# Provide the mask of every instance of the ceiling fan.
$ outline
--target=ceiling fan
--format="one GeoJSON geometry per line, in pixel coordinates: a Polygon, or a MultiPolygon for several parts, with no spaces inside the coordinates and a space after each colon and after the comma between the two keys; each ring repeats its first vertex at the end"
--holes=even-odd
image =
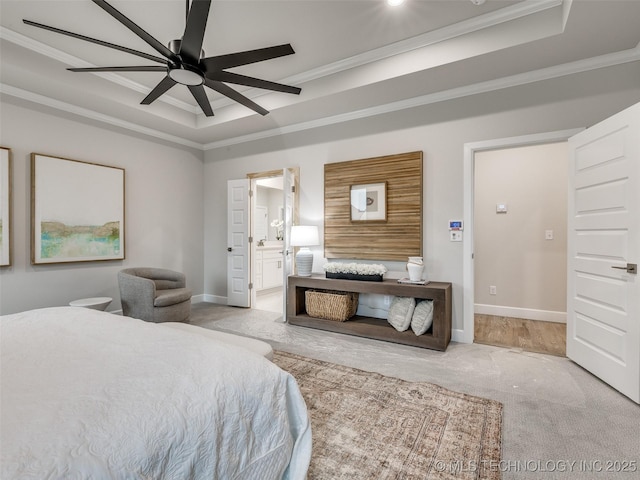
{"type": "Polygon", "coordinates": [[[206,116],[214,116],[204,88],[206,86],[262,115],[269,114],[267,110],[227,85],[228,83],[293,94],[300,94],[301,88],[276,83],[227,71],[227,69],[289,55],[295,53],[290,44],[286,44],[253,50],[209,57],[204,57],[202,45],[211,3],[211,0],[192,0],[191,4],[186,0],[186,25],[182,39],[169,41],[168,48],[104,0],[91,0],[96,4],[138,36],[164,57],[160,57],[75,33],[23,19],[26,24],[125,52],[162,64],[162,65],[77,68],[67,68],[73,72],[164,72],[166,75],[140,103],[146,105],[150,104],[175,85],[179,84],[186,85],[206,116]]]}

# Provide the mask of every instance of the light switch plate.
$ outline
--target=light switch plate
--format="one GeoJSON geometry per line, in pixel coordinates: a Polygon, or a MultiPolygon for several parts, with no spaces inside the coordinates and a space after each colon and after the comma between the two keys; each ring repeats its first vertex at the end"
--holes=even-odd
{"type": "Polygon", "coordinates": [[[462,240],[462,231],[457,230],[454,230],[450,231],[450,241],[455,242],[461,242],[462,240]]]}

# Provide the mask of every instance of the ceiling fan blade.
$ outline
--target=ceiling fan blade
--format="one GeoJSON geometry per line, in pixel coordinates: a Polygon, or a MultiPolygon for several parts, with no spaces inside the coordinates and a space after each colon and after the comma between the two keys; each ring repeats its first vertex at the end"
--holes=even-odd
{"type": "Polygon", "coordinates": [[[170,50],[148,33],[104,0],[91,0],[96,4],[142,39],[162,55],[172,60],[177,60],[176,55],[170,50]]]}
{"type": "Polygon", "coordinates": [[[293,94],[300,94],[301,88],[281,84],[269,81],[225,71],[218,72],[206,73],[206,77],[212,80],[258,88],[263,89],[293,94]]]}
{"type": "Polygon", "coordinates": [[[167,67],[159,66],[116,66],[114,67],[97,67],[75,68],[68,68],[67,70],[74,72],[157,72],[155,71],[167,72],[167,67]]]}
{"type": "Polygon", "coordinates": [[[189,62],[197,65],[200,59],[203,40],[210,8],[211,0],[192,0],[180,49],[180,56],[189,62]]]}
{"type": "Polygon", "coordinates": [[[221,70],[263,61],[289,55],[295,53],[290,44],[281,45],[252,50],[217,56],[209,57],[201,60],[208,71],[221,70]]]}
{"type": "Polygon", "coordinates": [[[167,75],[163,80],[159,82],[149,94],[142,100],[141,104],[147,105],[150,104],[167,91],[177,83],[167,75]]]}
{"type": "Polygon", "coordinates": [[[187,86],[200,106],[206,117],[214,116],[214,114],[209,101],[206,94],[204,87],[201,85],[191,86],[187,86]]]}
{"type": "Polygon", "coordinates": [[[107,42],[82,35],[42,24],[24,19],[23,22],[28,25],[33,26],[82,40],[121,51],[135,55],[143,58],[161,63],[166,63],[166,59],[118,45],[107,42]]]}
{"type": "Polygon", "coordinates": [[[262,115],[266,115],[270,112],[243,95],[224,84],[218,81],[205,78],[205,85],[210,88],[235,101],[249,108],[262,115]]]}

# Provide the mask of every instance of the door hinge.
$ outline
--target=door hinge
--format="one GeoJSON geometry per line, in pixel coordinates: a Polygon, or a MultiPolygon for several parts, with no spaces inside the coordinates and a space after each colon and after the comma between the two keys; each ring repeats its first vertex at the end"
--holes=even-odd
{"type": "Polygon", "coordinates": [[[250,244],[253,243],[253,238],[254,237],[250,236],[248,237],[248,241],[250,244]]]}
{"type": "Polygon", "coordinates": [[[296,189],[295,185],[292,185],[291,187],[291,191],[292,193],[296,193],[296,189]]]}
{"type": "Polygon", "coordinates": [[[253,195],[253,190],[251,189],[248,190],[249,197],[252,197],[253,195]]]}
{"type": "Polygon", "coordinates": [[[249,290],[252,290],[253,288],[253,283],[249,283],[249,290]]]}

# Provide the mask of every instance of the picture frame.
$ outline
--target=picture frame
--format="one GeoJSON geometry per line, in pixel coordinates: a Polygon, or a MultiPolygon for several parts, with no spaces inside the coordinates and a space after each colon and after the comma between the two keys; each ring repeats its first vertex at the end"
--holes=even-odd
{"type": "Polygon", "coordinates": [[[351,222],[385,222],[387,219],[387,207],[386,182],[379,183],[352,185],[350,187],[350,196],[351,222]]]}
{"type": "Polygon", "coordinates": [[[122,168],[32,153],[31,160],[31,264],[46,264],[117,260],[125,259],[125,172],[122,168]]]}
{"type": "Polygon", "coordinates": [[[0,147],[0,267],[4,267],[11,266],[12,254],[12,154],[11,149],[4,147],[0,147]]]}

